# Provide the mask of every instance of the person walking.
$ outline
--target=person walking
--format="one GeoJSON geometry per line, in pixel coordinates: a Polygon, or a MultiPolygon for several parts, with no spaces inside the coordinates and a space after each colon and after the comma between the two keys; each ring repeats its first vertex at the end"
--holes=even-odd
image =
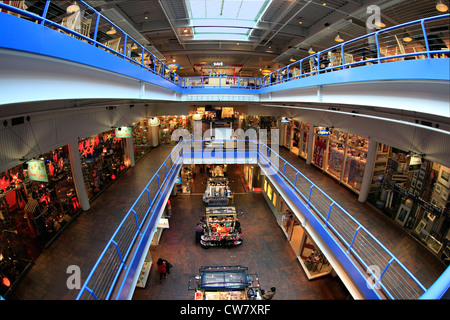
{"type": "Polygon", "coordinates": [[[159,258],[157,262],[158,270],[160,274],[160,283],[162,279],[166,279],[167,277],[167,266],[165,260],[164,260],[161,258],[159,258]]]}

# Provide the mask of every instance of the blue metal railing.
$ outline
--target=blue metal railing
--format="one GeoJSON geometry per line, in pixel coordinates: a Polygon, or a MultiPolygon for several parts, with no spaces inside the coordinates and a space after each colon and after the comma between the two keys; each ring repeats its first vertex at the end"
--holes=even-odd
{"type": "Polygon", "coordinates": [[[448,26],[450,14],[446,14],[422,19],[379,30],[369,34],[344,42],[301,59],[261,77],[238,77],[230,76],[206,77],[181,77],[141,44],[102,14],[83,1],[77,1],[83,11],[87,12],[95,18],[93,36],[82,34],[47,18],[48,9],[51,1],[47,0],[41,16],[0,2],[0,8],[36,21],[42,25],[51,28],[61,30],[76,38],[110,52],[128,61],[162,77],[180,87],[193,89],[198,88],[206,89],[215,88],[233,88],[258,89],[285,82],[337,70],[412,58],[418,58],[447,57],[450,53],[450,34],[448,26]],[[106,32],[111,26],[124,36],[123,51],[111,49],[108,45],[97,41],[99,32],[106,32]],[[127,50],[127,44],[136,44],[141,57],[150,56],[154,64],[150,67],[144,63],[144,59],[134,60],[131,56],[133,50],[127,50]],[[408,45],[402,40],[405,33],[413,36],[413,46],[408,45]]]}
{"type": "MultiPolygon", "coordinates": [[[[338,239],[347,254],[352,255],[360,266],[371,277],[375,279],[374,287],[379,286],[389,299],[416,299],[421,297],[427,290],[401,262],[365,228],[344,209],[309,179],[274,151],[266,144],[257,140],[239,141],[227,151],[223,151],[220,146],[211,147],[206,145],[212,141],[183,141],[177,145],[169,156],[141,193],[114,234],[99,258],[76,299],[109,299],[116,283],[119,273],[128,267],[124,262],[127,258],[129,251],[123,248],[131,248],[140,232],[139,228],[147,217],[160,193],[169,174],[173,172],[174,165],[183,163],[185,157],[204,158],[204,152],[217,159],[229,157],[231,151],[237,159],[240,156],[252,157],[256,156],[261,165],[268,165],[273,169],[273,173],[281,176],[298,198],[306,204],[316,219],[328,228],[328,232],[338,239]],[[126,245],[122,244],[121,239],[130,239],[126,245]],[[125,221],[129,221],[127,225],[135,227],[125,227],[125,221]],[[164,181],[160,181],[160,176],[165,176],[164,181]],[[376,271],[372,266],[379,266],[376,271]],[[170,166],[166,165],[170,160],[170,166]]],[[[449,289],[448,272],[443,277],[443,284],[436,286],[428,296],[436,296],[436,292],[449,289]]],[[[224,140],[218,145],[226,146],[228,140],[224,140]]],[[[153,228],[152,224],[145,228],[153,228]]]]}
{"type": "Polygon", "coordinates": [[[123,219],[100,255],[93,268],[89,274],[76,299],[86,299],[105,300],[110,299],[121,273],[130,265],[125,264],[130,255],[130,253],[138,239],[148,228],[153,228],[154,224],[145,225],[145,231],[143,227],[148,221],[154,219],[158,212],[154,210],[156,202],[162,196],[161,191],[167,182],[169,177],[178,173],[176,169],[181,167],[182,155],[182,150],[181,143],[178,143],[141,192],[123,219]]]}

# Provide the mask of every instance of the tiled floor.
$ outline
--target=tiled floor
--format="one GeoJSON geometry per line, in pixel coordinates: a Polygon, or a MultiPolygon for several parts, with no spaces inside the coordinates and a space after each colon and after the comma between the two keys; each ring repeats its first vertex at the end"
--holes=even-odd
{"type": "MultiPolygon", "coordinates": [[[[274,286],[278,289],[274,299],[294,300],[346,299],[346,293],[340,285],[340,281],[330,276],[312,281],[308,280],[286,238],[261,193],[243,193],[243,186],[238,174],[239,166],[229,166],[228,173],[229,178],[235,186],[232,190],[236,190],[235,201],[236,208],[240,213],[239,218],[243,232],[244,241],[241,245],[230,249],[218,248],[202,249],[200,245],[195,243],[195,237],[194,228],[204,213],[205,208],[201,195],[178,195],[171,200],[173,214],[170,220],[170,228],[163,231],[160,244],[151,251],[154,266],[159,257],[169,260],[174,266],[170,275],[160,283],[158,269],[153,266],[145,289],[137,288],[133,298],[137,300],[149,299],[153,300],[160,299],[194,299],[194,292],[187,289],[189,276],[198,274],[198,269],[202,266],[241,265],[249,268],[249,272],[258,274],[262,288],[267,289],[274,286]]],[[[205,175],[196,175],[196,183],[200,184],[205,179],[205,175]]]]}
{"type": "MultiPolygon", "coordinates": [[[[178,195],[172,199],[174,214],[170,222],[170,229],[164,231],[159,246],[153,251],[153,261],[160,256],[170,260],[175,266],[170,276],[160,284],[156,274],[152,269],[146,289],[136,289],[134,299],[193,299],[193,292],[187,290],[189,276],[196,274],[200,265],[241,264],[249,267],[250,272],[258,273],[263,288],[274,286],[278,288],[276,299],[345,299],[346,294],[338,280],[328,277],[308,282],[282,231],[278,226],[273,215],[261,195],[256,193],[244,193],[238,179],[232,179],[236,193],[235,200],[237,207],[243,210],[241,221],[245,239],[242,245],[233,249],[212,248],[206,251],[194,243],[194,228],[202,213],[202,200],[200,195],[178,195]]],[[[161,146],[153,150],[138,162],[134,168],[128,170],[98,198],[91,205],[91,209],[83,213],[65,229],[52,245],[36,259],[35,264],[19,284],[9,299],[28,300],[44,299],[53,300],[74,300],[78,290],[69,290],[66,285],[68,265],[79,265],[83,283],[113,232],[142,189],[171,150],[171,147],[161,146]]],[[[280,149],[281,155],[296,166],[353,215],[392,251],[419,279],[426,286],[430,286],[445,269],[428,252],[413,240],[407,237],[388,219],[367,205],[359,203],[355,194],[339,185],[336,181],[286,150],[280,149]]],[[[203,186],[198,186],[199,193],[204,191],[203,186]]]]}

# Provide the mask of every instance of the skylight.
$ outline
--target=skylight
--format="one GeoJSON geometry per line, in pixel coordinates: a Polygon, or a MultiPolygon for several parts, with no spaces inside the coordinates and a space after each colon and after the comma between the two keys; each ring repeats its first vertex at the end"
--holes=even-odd
{"type": "Polygon", "coordinates": [[[191,27],[193,28],[194,40],[228,40],[247,41],[252,30],[259,20],[269,5],[272,0],[185,0],[189,14],[191,27]]]}

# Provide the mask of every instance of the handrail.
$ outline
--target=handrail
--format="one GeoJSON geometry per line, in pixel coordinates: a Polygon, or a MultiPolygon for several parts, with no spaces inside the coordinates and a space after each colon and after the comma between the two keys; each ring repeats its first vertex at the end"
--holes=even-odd
{"type": "MultiPolygon", "coordinates": [[[[450,55],[450,48],[443,50],[434,50],[430,49],[429,36],[425,24],[437,20],[450,18],[450,14],[444,14],[436,16],[429,17],[382,29],[341,43],[296,61],[276,70],[265,76],[259,77],[244,77],[226,76],[237,81],[238,85],[223,86],[219,84],[218,88],[244,88],[250,90],[259,89],[284,82],[316,75],[335,70],[344,69],[369,64],[386,62],[412,57],[425,56],[430,59],[432,55],[441,54],[450,55]],[[423,39],[425,49],[417,52],[404,53],[381,56],[380,36],[388,34],[393,42],[396,35],[391,33],[398,30],[400,35],[404,33],[405,28],[418,24],[421,32],[416,35],[419,39],[423,39]],[[356,43],[375,37],[375,47],[371,49],[377,56],[365,60],[350,62],[346,61],[345,54],[364,49],[367,45],[366,41],[356,48],[347,48],[356,43]],[[342,63],[321,69],[321,56],[334,50],[340,50],[342,63]],[[317,61],[317,69],[305,72],[304,63],[311,61],[317,61]],[[292,76],[290,70],[294,70],[297,65],[299,69],[299,74],[292,76]],[[253,85],[240,85],[242,78],[253,85]],[[280,77],[283,72],[287,72],[285,77],[280,77]],[[270,80],[275,75],[275,81],[270,80]]],[[[201,88],[206,89],[217,88],[217,86],[204,86],[204,79],[209,77],[181,77],[141,44],[106,17],[82,0],[78,1],[97,16],[93,38],[88,37],[46,18],[50,0],[47,0],[41,16],[25,10],[0,2],[0,8],[5,9],[37,21],[44,26],[55,27],[95,46],[105,49],[122,58],[149,71],[158,75],[182,88],[189,89],[201,88]],[[153,58],[153,69],[146,66],[143,60],[139,63],[127,55],[126,50],[122,53],[114,50],[98,42],[97,37],[100,17],[124,35],[124,49],[128,40],[132,41],[141,48],[142,58],[146,52],[153,58]],[[188,84],[188,79],[201,78],[200,86],[188,84]],[[157,71],[157,63],[161,66],[161,70],[157,71]]],[[[396,44],[391,48],[398,48],[396,44]]]]}
{"type": "MultiPolygon", "coordinates": [[[[390,291],[388,287],[383,282],[383,277],[389,269],[393,262],[400,267],[422,292],[428,291],[403,264],[380,242],[363,226],[338,204],[309,179],[263,142],[259,142],[259,144],[265,146],[268,154],[270,150],[271,159],[275,154],[275,160],[269,160],[269,156],[264,154],[259,147],[259,155],[263,157],[288,183],[295,192],[300,195],[302,200],[315,211],[324,222],[324,226],[329,227],[334,235],[346,245],[346,249],[348,253],[352,253],[365,268],[376,280],[376,284],[380,285],[391,300],[396,298],[390,291]],[[373,242],[389,256],[388,262],[380,275],[375,272],[369,267],[373,264],[365,259],[353,247],[355,240],[362,230],[369,238],[369,240],[362,239],[362,245],[367,251],[372,245],[369,243],[373,242]],[[298,187],[286,175],[286,164],[290,166],[295,173],[295,183],[299,174],[306,181],[311,184],[310,190],[315,189],[322,196],[331,201],[328,212],[321,212],[313,203],[310,192],[308,197],[300,192],[298,187]],[[351,243],[349,243],[344,235],[339,231],[331,220],[331,215],[332,207],[338,207],[340,210],[350,222],[355,224],[351,243]],[[281,171],[279,166],[274,166],[272,162],[276,162],[281,159],[284,163],[281,171]]],[[[416,297],[399,297],[401,298],[418,298],[416,297]]],[[[345,231],[352,231],[345,227],[345,231]]]]}
{"type": "MultiPolygon", "coordinates": [[[[126,261],[136,240],[143,232],[142,228],[146,222],[152,219],[157,212],[152,210],[156,200],[160,197],[162,188],[170,175],[174,173],[173,171],[176,166],[180,164],[182,157],[181,151],[182,151],[181,143],[178,143],[156,171],[153,176],[143,189],[129,210],[124,217],[101,253],[80,290],[76,298],[78,300],[91,297],[97,300],[102,298],[109,299],[116,284],[121,271],[127,269],[126,261]],[[86,291],[90,294],[88,297],[84,296],[86,291]],[[161,182],[160,176],[163,174],[164,178],[161,182]],[[170,168],[166,167],[168,162],[170,162],[170,168]],[[154,196],[151,195],[151,191],[155,191],[154,196]],[[100,275],[95,277],[96,271],[100,275]],[[120,249],[120,245],[124,246],[125,248],[120,249]],[[102,269],[98,268],[103,263],[102,269]],[[121,261],[113,261],[118,258],[121,261]],[[111,254],[107,255],[108,251],[111,254]]],[[[153,227],[153,225],[149,225],[145,228],[153,227]]]]}

